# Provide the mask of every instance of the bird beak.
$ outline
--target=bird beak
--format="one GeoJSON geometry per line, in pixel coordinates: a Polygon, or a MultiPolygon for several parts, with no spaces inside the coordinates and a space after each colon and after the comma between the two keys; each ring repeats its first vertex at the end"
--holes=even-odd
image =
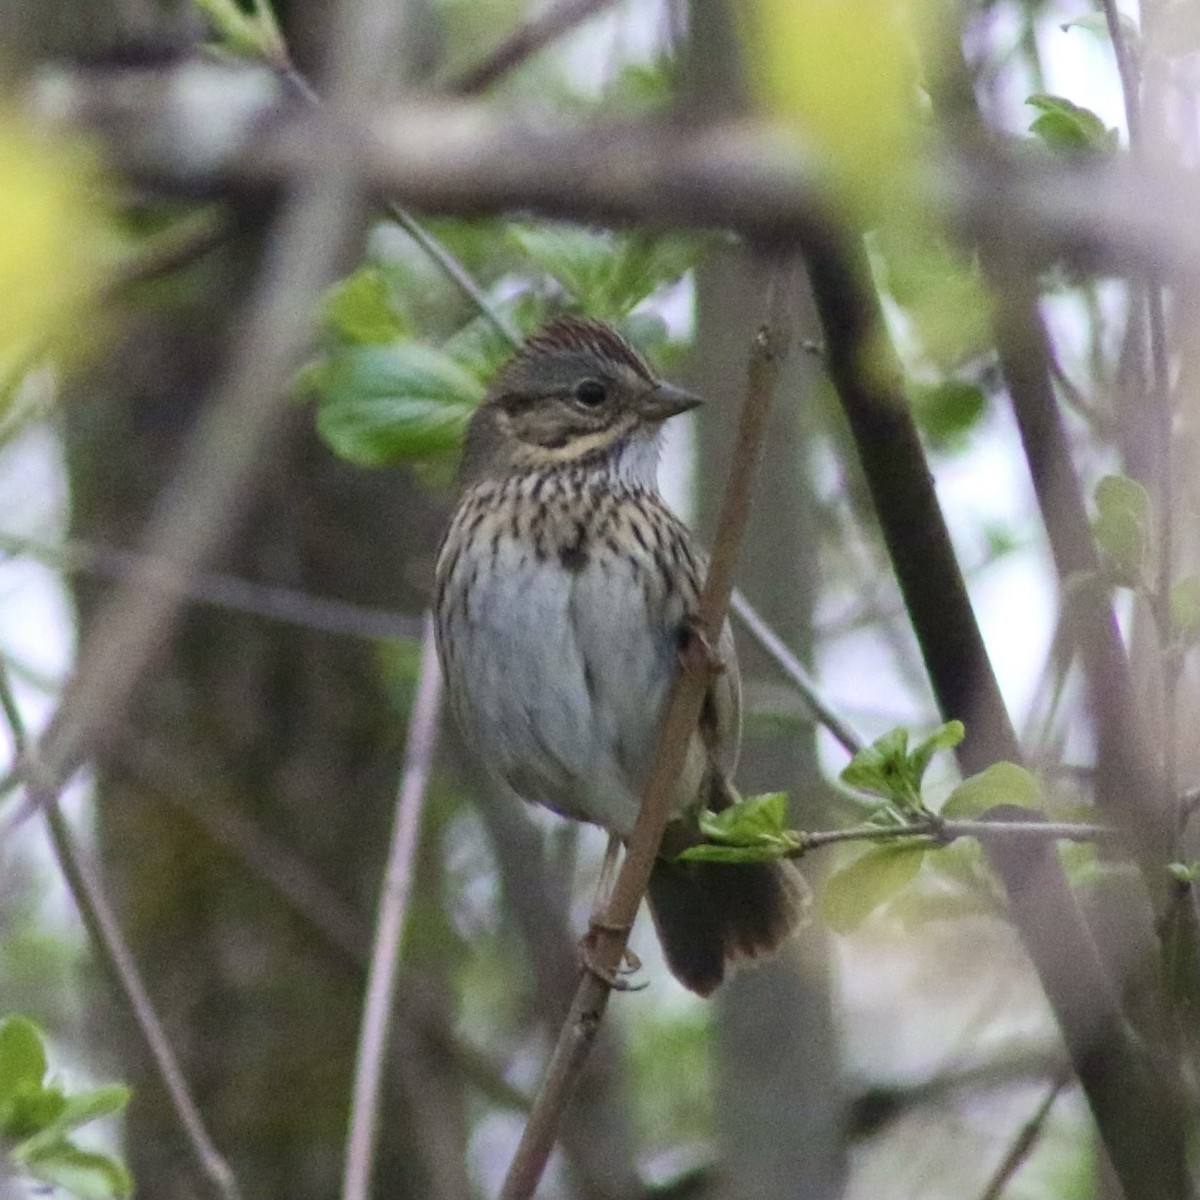
{"type": "Polygon", "coordinates": [[[667,383],[660,383],[644,397],[642,404],[642,415],[648,420],[660,422],[698,407],[704,402],[695,395],[683,389],[667,383]]]}

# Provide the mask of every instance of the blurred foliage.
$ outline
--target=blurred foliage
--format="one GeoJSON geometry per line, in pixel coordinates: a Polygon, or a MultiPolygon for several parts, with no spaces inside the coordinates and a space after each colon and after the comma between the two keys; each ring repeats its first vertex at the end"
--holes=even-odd
{"type": "Polygon", "coordinates": [[[712,1031],[705,1011],[693,1007],[684,1012],[647,1013],[644,1019],[629,1023],[628,1055],[637,1085],[633,1093],[639,1140],[653,1151],[707,1138],[713,1125],[713,1090],[711,1048],[712,1031]]]}
{"type": "MultiPolygon", "coordinates": [[[[358,465],[369,466],[448,455],[458,448],[467,420],[482,399],[489,380],[515,348],[483,313],[448,321],[442,337],[422,336],[409,297],[421,294],[407,246],[397,254],[393,241],[391,254],[366,263],[331,292],[325,304],[325,354],[302,374],[301,385],[318,398],[317,423],[321,435],[335,452],[358,465]]],[[[524,336],[555,312],[567,311],[611,321],[645,353],[661,360],[671,347],[665,322],[651,311],[634,311],[689,272],[704,254],[711,238],[609,232],[557,223],[536,225],[465,227],[465,236],[483,233],[483,244],[459,246],[483,257],[498,235],[508,240],[523,270],[505,275],[505,295],[488,300],[500,318],[524,336]]]]}
{"type": "Polygon", "coordinates": [[[113,250],[112,208],[96,158],[81,141],[64,139],[32,128],[18,115],[0,107],[0,252],[0,292],[6,300],[0,310],[0,432],[8,436],[16,426],[41,412],[36,386],[27,384],[27,370],[49,354],[71,363],[91,348],[94,333],[86,311],[103,279],[113,250]]]}
{"type": "Polygon", "coordinates": [[[756,0],[745,7],[746,60],[751,66],[758,97],[768,112],[793,127],[816,151],[843,188],[845,196],[864,209],[876,210],[890,183],[909,166],[921,129],[918,57],[914,41],[927,26],[920,8],[930,6],[933,0],[861,0],[853,5],[831,0],[756,0]]]}
{"type": "Polygon", "coordinates": [[[77,1129],[93,1121],[120,1112],[129,1101],[128,1089],[118,1084],[80,1091],[68,1091],[49,1071],[42,1033],[33,1022],[22,1016],[10,1016],[0,1024],[0,1168],[86,1200],[119,1200],[132,1194],[132,1180],[124,1163],[115,1156],[79,1147],[71,1138],[77,1129]]]}

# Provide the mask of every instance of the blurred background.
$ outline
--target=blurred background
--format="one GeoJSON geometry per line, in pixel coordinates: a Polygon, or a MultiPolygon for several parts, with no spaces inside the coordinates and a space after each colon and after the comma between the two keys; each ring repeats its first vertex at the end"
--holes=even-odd
{"type": "MultiPolygon", "coordinates": [[[[1064,0],[8,0],[0,6],[0,644],[14,701],[60,783],[68,834],[105,891],[212,1139],[245,1197],[316,1200],[339,1194],[356,1046],[387,847],[420,676],[422,621],[465,417],[511,349],[509,337],[578,310],[617,323],[665,375],[709,402],[670,436],[661,473],[671,503],[708,541],[714,528],[768,274],[787,269],[791,347],[776,398],[737,586],[810,673],[824,699],[865,741],[905,726],[916,742],[944,720],[879,526],[878,493],[827,369],[831,338],[805,279],[805,238],[764,240],[706,221],[562,222],[588,201],[480,202],[468,196],[425,212],[386,204],[386,187],[312,170],[299,184],[213,168],[240,136],[221,124],[241,105],[250,125],[306,110],[317,93],[342,114],[462,97],[513,130],[579,129],[601,152],[607,137],[712,123],[759,147],[764,127],[819,166],[828,191],[806,220],[865,241],[866,284],[882,318],[879,370],[900,381],[1000,692],[1052,817],[1088,823],[1096,816],[1097,771],[1117,771],[1063,612],[1069,585],[1110,595],[1173,835],[1167,877],[1131,867],[1125,852],[1063,843],[1064,871],[1093,923],[1112,919],[1163,952],[1109,967],[1170,1008],[1155,1059],[1193,1117],[1196,955],[1189,818],[1196,802],[1195,268],[1173,275],[1172,261],[1125,271],[1120,245],[1090,262],[1041,249],[1028,263],[997,235],[992,253],[920,209],[908,171],[946,169],[987,141],[1016,161],[1101,169],[1128,160],[1194,167],[1200,7],[1152,2],[1121,14],[1133,110],[1109,32],[1117,10],[1064,0]],[[1100,550],[1092,576],[1056,567],[1035,484],[1038,452],[1013,403],[996,257],[1020,263],[1044,332],[1046,383],[1100,550]],[[91,87],[127,86],[123,122],[91,87]],[[1119,503],[1097,505],[1096,486],[1119,475],[1119,503]],[[189,95],[190,120],[160,114],[189,95]]],[[[648,921],[632,939],[647,989],[614,997],[539,1196],[590,1200],[1121,1196],[1041,984],[997,881],[970,841],[913,860],[913,870],[867,884],[856,903],[829,911],[823,882],[864,852],[855,844],[814,852],[803,861],[817,900],[797,944],[767,966],[735,976],[709,1003],[683,992],[663,968],[648,921]]],[[[421,820],[384,1076],[374,1195],[445,1200],[496,1195],[576,982],[576,940],[585,927],[605,839],[495,793],[445,715],[421,820]]],[[[137,1196],[212,1195],[125,999],[98,958],[40,813],[14,822],[23,808],[30,757],[14,753],[0,804],[0,1015],[24,1014],[45,1032],[50,1065],[68,1091],[119,1080],[132,1089],[121,1115],[90,1124],[78,1143],[128,1164],[137,1196]]],[[[849,756],[774,658],[736,624],[747,705],[739,784],[744,793],[786,791],[793,825],[809,831],[853,824],[874,802],[837,782],[849,756]]],[[[121,1175],[0,1166],[0,1195],[27,1196],[56,1181],[79,1195],[121,1194],[121,1175]]],[[[924,781],[933,811],[960,781],[950,753],[936,756],[924,781]]],[[[0,1150],[29,1134],[11,1114],[0,1069],[0,1150]]]]}

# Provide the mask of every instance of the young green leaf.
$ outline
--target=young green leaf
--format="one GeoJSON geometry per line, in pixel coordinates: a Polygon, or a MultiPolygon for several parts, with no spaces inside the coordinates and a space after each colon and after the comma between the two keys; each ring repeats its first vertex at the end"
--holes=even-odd
{"type": "Polygon", "coordinates": [[[129,1171],[122,1162],[106,1154],[82,1150],[67,1140],[60,1140],[42,1148],[37,1154],[21,1161],[29,1173],[48,1184],[61,1188],[82,1200],[121,1200],[132,1195],[132,1181],[129,1171]]]}
{"type": "Polygon", "coordinates": [[[1200,881],[1200,862],[1194,861],[1185,862],[1179,861],[1166,864],[1166,870],[1176,882],[1188,886],[1193,886],[1200,881]]]}
{"type": "Polygon", "coordinates": [[[122,1085],[109,1085],[72,1095],[61,1096],[62,1103],[56,1114],[37,1131],[29,1136],[14,1153],[16,1161],[29,1161],[61,1141],[75,1129],[94,1120],[119,1112],[127,1105],[130,1094],[129,1089],[122,1085]]]}
{"type": "Polygon", "coordinates": [[[47,1070],[47,1061],[40,1032],[33,1022],[22,1016],[12,1016],[0,1023],[0,1119],[3,1119],[4,1109],[19,1092],[40,1090],[47,1070]]]}
{"type": "Polygon", "coordinates": [[[1039,804],[1040,794],[1037,780],[1025,769],[1014,763],[1002,761],[992,764],[983,771],[964,780],[953,790],[941,810],[941,816],[949,820],[961,820],[972,819],[1000,804],[1011,804],[1034,808],[1039,804]]]}
{"type": "Polygon", "coordinates": [[[953,720],[941,725],[918,744],[908,756],[915,774],[916,785],[918,790],[923,780],[924,774],[933,755],[938,749],[952,749],[960,744],[965,736],[965,727],[961,721],[953,720]]]}
{"type": "Polygon", "coordinates": [[[938,749],[952,748],[960,743],[966,731],[960,721],[951,721],[940,726],[918,744],[911,752],[908,748],[908,732],[902,726],[890,731],[856,754],[840,775],[847,785],[891,801],[910,810],[922,809],[921,788],[923,777],[932,756],[938,749]]]}
{"type": "Polygon", "coordinates": [[[775,861],[787,856],[796,847],[780,839],[758,841],[751,845],[701,844],[687,848],[676,857],[680,861],[699,861],[733,863],[750,863],[775,861]]]}
{"type": "Polygon", "coordinates": [[[704,811],[700,814],[700,831],[711,840],[729,845],[748,846],[757,844],[765,838],[777,838],[783,834],[787,818],[787,793],[777,792],[746,798],[719,813],[704,811]]]}
{"type": "Polygon", "coordinates": [[[317,414],[318,431],[336,453],[359,465],[376,466],[452,449],[459,444],[464,426],[485,393],[482,383],[445,353],[420,343],[412,342],[386,347],[356,347],[332,359],[325,380],[325,393],[317,414]]]}
{"type": "Polygon", "coordinates": [[[902,727],[896,727],[866,747],[857,752],[841,773],[841,779],[847,785],[884,799],[900,799],[904,797],[905,770],[907,759],[908,731],[902,727]]]}
{"type": "Polygon", "coordinates": [[[1040,114],[1030,125],[1030,131],[1039,137],[1050,149],[1063,154],[1111,154],[1118,145],[1118,130],[1108,128],[1095,113],[1062,97],[1039,93],[1028,97],[1026,104],[1039,110],[1040,114]]]}
{"type": "Polygon", "coordinates": [[[919,872],[928,847],[918,841],[873,847],[831,876],[826,883],[822,899],[822,910],[829,925],[838,933],[850,933],[859,926],[866,917],[905,889],[919,872]]]}

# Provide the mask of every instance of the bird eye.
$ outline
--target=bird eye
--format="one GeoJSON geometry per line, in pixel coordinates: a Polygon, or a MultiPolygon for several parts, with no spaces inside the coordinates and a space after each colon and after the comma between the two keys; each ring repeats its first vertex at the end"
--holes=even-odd
{"type": "Polygon", "coordinates": [[[577,401],[588,407],[596,407],[602,404],[607,396],[607,390],[605,384],[598,380],[589,378],[582,381],[576,386],[574,394],[577,401]]]}

